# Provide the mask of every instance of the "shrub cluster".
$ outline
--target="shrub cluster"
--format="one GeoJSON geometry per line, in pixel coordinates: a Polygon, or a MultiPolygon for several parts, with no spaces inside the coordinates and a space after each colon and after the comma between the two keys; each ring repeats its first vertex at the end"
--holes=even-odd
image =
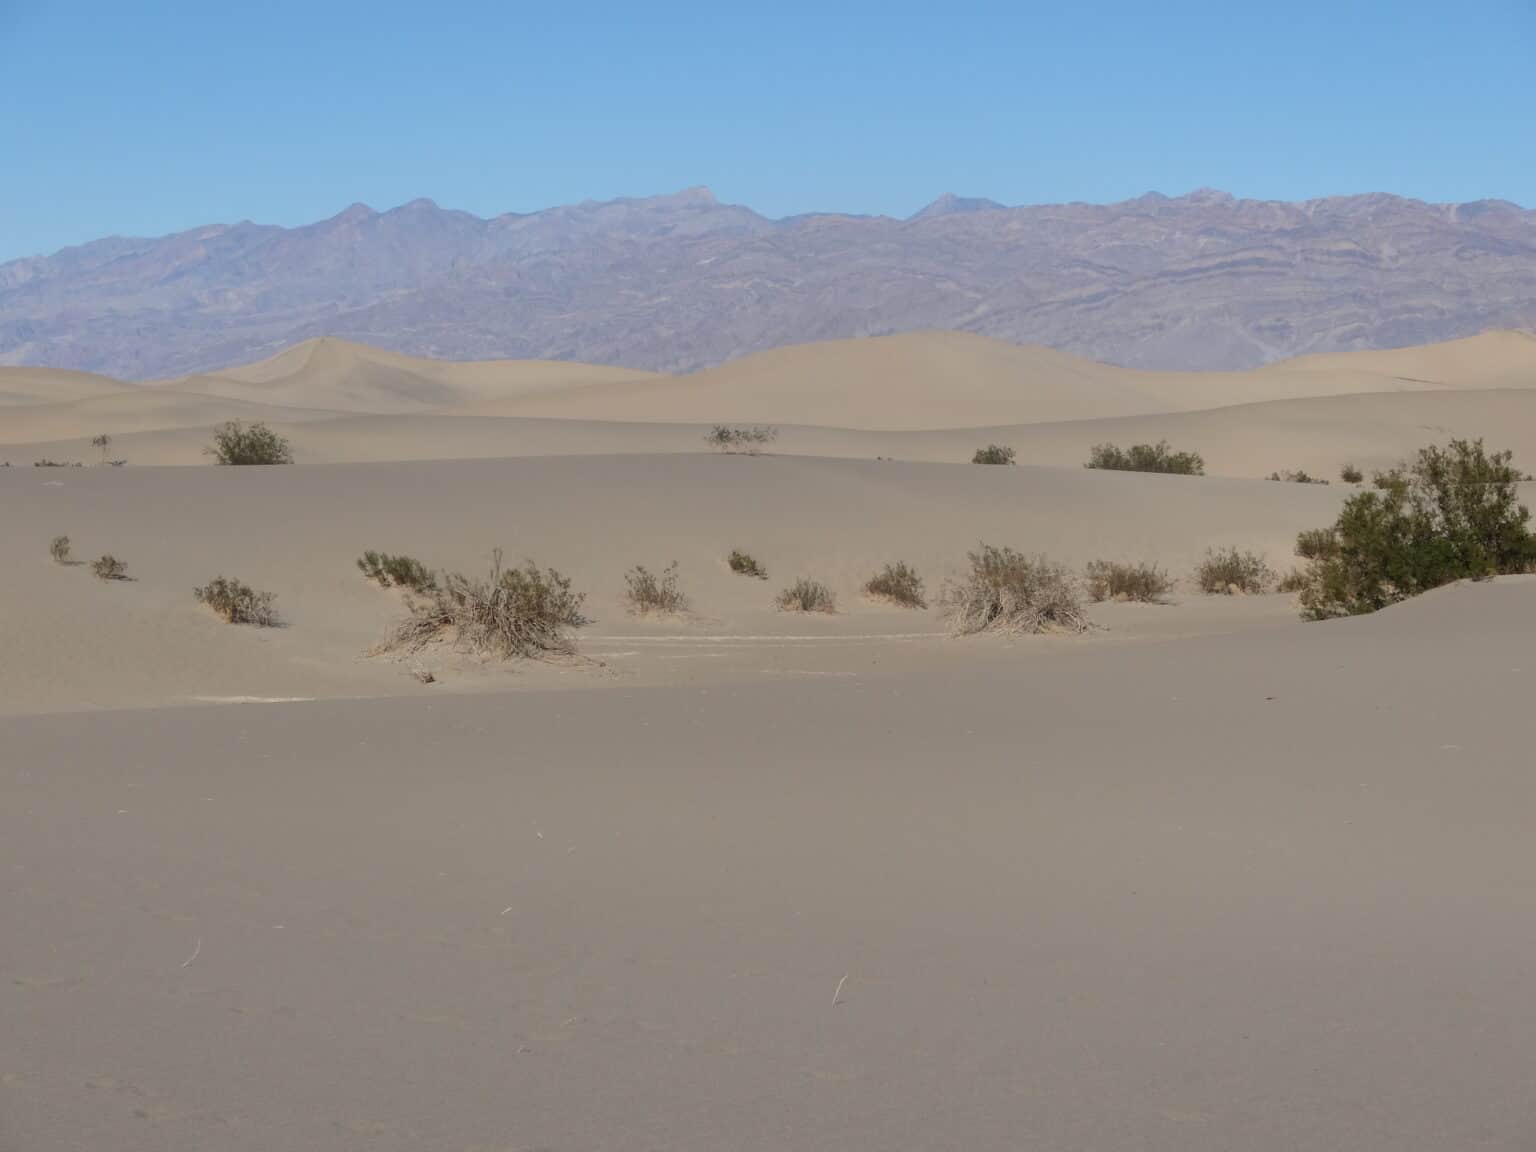
{"type": "Polygon", "coordinates": [[[982,543],[978,550],[969,553],[970,572],[961,580],[945,587],[944,606],[954,632],[961,635],[987,631],[1040,633],[1052,630],[1085,631],[1089,626],[1075,581],[1065,567],[1042,557],[1028,557],[1009,548],[999,548],[982,543]]]}
{"type": "Polygon", "coordinates": [[[1312,476],[1303,470],[1285,470],[1272,472],[1267,479],[1272,481],[1326,485],[1330,484],[1327,479],[1312,476]]]}
{"type": "Polygon", "coordinates": [[[220,575],[204,586],[193,589],[196,599],[210,608],[231,624],[247,624],[262,627],[276,626],[278,620],[273,604],[275,598],[272,593],[257,591],[237,579],[229,579],[220,575]]]}
{"type": "Polygon", "coordinates": [[[655,613],[674,614],[682,612],[688,607],[687,597],[678,587],[678,565],[674,560],[659,575],[639,564],[625,574],[626,598],[630,611],[637,614],[655,613]]]}
{"type": "Polygon", "coordinates": [[[792,585],[780,592],[776,600],[777,607],[783,611],[834,613],[836,609],[835,596],[825,584],[803,577],[792,585]]]}
{"type": "Polygon", "coordinates": [[[1016,451],[1011,447],[992,444],[976,451],[972,458],[972,464],[989,465],[1014,465],[1016,457],[1016,451]]]}
{"type": "Polygon", "coordinates": [[[365,552],[356,562],[359,569],[382,587],[400,586],[419,592],[427,592],[435,586],[436,580],[432,572],[418,560],[406,555],[392,555],[369,550],[365,552]]]}
{"type": "Polygon", "coordinates": [[[733,426],[718,424],[712,427],[705,437],[706,443],[711,447],[727,453],[755,454],[763,450],[777,438],[778,431],[775,427],[761,425],[747,426],[733,426]]]}
{"type": "Polygon", "coordinates": [[[884,599],[901,606],[920,609],[927,606],[923,580],[915,570],[902,561],[894,564],[887,563],[882,570],[865,583],[864,590],[868,595],[884,599]]]}
{"type": "Polygon", "coordinates": [[[285,438],[274,432],[263,423],[255,422],[248,426],[236,419],[220,425],[214,432],[214,443],[204,450],[206,455],[212,456],[217,464],[230,466],[251,465],[272,465],[291,464],[293,459],[290,444],[285,438]]]}
{"type": "Polygon", "coordinates": [[[1203,592],[1214,594],[1258,594],[1268,591],[1275,581],[1274,573],[1263,557],[1256,553],[1232,547],[1224,550],[1209,550],[1196,571],[1197,581],[1203,592]]]}
{"type": "Polygon", "coordinates": [[[732,572],[743,575],[767,580],[767,571],[753,556],[740,550],[732,550],[728,557],[728,565],[732,572]]]}
{"type": "Polygon", "coordinates": [[[1099,602],[1107,600],[1122,600],[1153,603],[1163,601],[1172,590],[1173,582],[1163,571],[1153,564],[1143,563],[1133,564],[1099,560],[1088,563],[1085,570],[1087,590],[1092,600],[1099,602]]]}
{"type": "Polygon", "coordinates": [[[1340,472],[1340,479],[1346,483],[1353,484],[1357,484],[1362,482],[1364,478],[1363,472],[1351,463],[1344,465],[1340,472]]]}
{"type": "Polygon", "coordinates": [[[94,575],[101,580],[127,580],[127,567],[126,563],[109,554],[104,554],[92,563],[91,568],[94,575]]]}
{"type": "Polygon", "coordinates": [[[1204,476],[1204,462],[1199,453],[1191,451],[1173,452],[1167,441],[1161,441],[1154,445],[1138,444],[1125,450],[1108,443],[1096,445],[1090,450],[1090,458],[1084,467],[1096,469],[1204,476]]]}
{"type": "Polygon", "coordinates": [[[74,468],[83,466],[79,461],[73,462],[56,461],[49,458],[41,458],[33,462],[33,467],[50,468],[74,468]]]}

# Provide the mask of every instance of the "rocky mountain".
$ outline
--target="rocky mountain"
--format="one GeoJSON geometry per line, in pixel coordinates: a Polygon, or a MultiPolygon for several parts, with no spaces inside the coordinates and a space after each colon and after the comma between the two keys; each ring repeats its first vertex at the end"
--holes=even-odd
{"type": "Polygon", "coordinates": [[[0,364],[52,365],[138,379],[171,376],[258,358],[312,336],[335,335],[409,353],[459,359],[501,357],[567,359],[673,371],[697,368],[769,346],[938,327],[1045,345],[1121,365],[1148,368],[1242,368],[1303,353],[1421,344],[1499,327],[1536,328],[1536,213],[1499,200],[1445,206],[1378,194],[1292,203],[1243,200],[1208,190],[1174,198],[1151,194],[1124,203],[1012,207],[947,194],[909,219],[813,214],[773,220],[694,188],[674,195],[574,205],[485,219],[420,200],[381,213],[357,204],[329,220],[293,229],[254,224],[214,225],[156,239],[112,238],[0,266],[0,364]]]}

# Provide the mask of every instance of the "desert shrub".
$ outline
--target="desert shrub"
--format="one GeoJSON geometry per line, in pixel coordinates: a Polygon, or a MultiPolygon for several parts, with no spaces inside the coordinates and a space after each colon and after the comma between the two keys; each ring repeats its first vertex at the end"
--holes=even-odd
{"type": "Polygon", "coordinates": [[[1011,447],[991,444],[983,448],[977,450],[972,457],[972,464],[989,465],[1014,465],[1016,457],[1016,451],[1011,447]]]}
{"type": "Polygon", "coordinates": [[[733,426],[718,424],[712,427],[705,437],[706,443],[717,450],[729,453],[757,454],[776,439],[778,432],[775,427],[758,425],[750,426],[733,426]]]}
{"type": "Polygon", "coordinates": [[[626,600],[631,612],[641,614],[653,612],[662,613],[678,613],[684,611],[688,604],[687,597],[678,586],[678,565],[674,560],[659,575],[638,564],[626,574],[626,600]]]}
{"type": "Polygon", "coordinates": [[[1173,588],[1173,581],[1156,565],[1145,563],[1133,564],[1099,560],[1088,563],[1085,570],[1088,593],[1093,601],[1122,600],[1153,603],[1163,600],[1173,588]]]}
{"type": "Polygon", "coordinates": [[[1204,461],[1198,452],[1173,452],[1167,441],[1161,441],[1154,445],[1137,444],[1126,450],[1107,443],[1096,445],[1090,450],[1090,458],[1084,467],[1098,469],[1204,476],[1204,461]]]}
{"type": "Polygon", "coordinates": [[[1304,590],[1308,584],[1307,572],[1303,569],[1293,568],[1278,579],[1277,590],[1282,593],[1298,593],[1304,590]]]}
{"type": "Polygon", "coordinates": [[[819,582],[803,577],[780,593],[776,599],[777,607],[783,611],[832,613],[836,611],[835,596],[827,586],[819,582]]]}
{"type": "Polygon", "coordinates": [[[472,651],[507,658],[571,654],[575,648],[570,632],[588,622],[582,611],[585,595],[571,591],[571,580],[553,568],[539,569],[531,560],[520,568],[503,568],[501,549],[496,549],[489,575],[483,579],[448,572],[419,599],[411,599],[411,615],[397,627],[385,646],[415,650],[436,639],[447,638],[472,651]]]}
{"type": "Polygon", "coordinates": [[[359,569],[382,587],[400,586],[419,592],[429,591],[435,584],[435,575],[419,561],[407,555],[393,555],[369,550],[365,552],[356,562],[359,569]]]}
{"type": "Polygon", "coordinates": [[[1088,627],[1077,585],[1066,568],[1043,557],[1028,557],[1009,548],[981,544],[978,550],[968,553],[970,571],[966,577],[945,587],[944,606],[953,632],[960,635],[989,631],[1037,633],[1055,630],[1082,632],[1088,627]]]}
{"type": "Polygon", "coordinates": [[[1266,592],[1275,581],[1274,573],[1263,557],[1256,553],[1232,547],[1224,550],[1209,550],[1196,571],[1197,581],[1203,592],[1214,594],[1257,594],[1266,592]]]}
{"type": "Polygon", "coordinates": [[[1527,526],[1531,514],[1518,501],[1517,484],[1524,476],[1512,466],[1510,452],[1486,453],[1482,441],[1453,440],[1445,447],[1426,447],[1409,463],[1374,476],[1374,488],[1348,497],[1333,528],[1302,533],[1296,550],[1308,559],[1307,584],[1301,593],[1303,615],[1315,619],[1366,613],[1455,580],[1527,572],[1536,564],[1536,537],[1527,526]]]}
{"type": "Polygon", "coordinates": [[[1340,479],[1345,482],[1351,484],[1358,484],[1362,482],[1364,478],[1363,472],[1351,463],[1347,463],[1342,468],[1340,472],[1340,479]]]}
{"type": "Polygon", "coordinates": [[[122,580],[127,579],[127,567],[126,563],[109,554],[105,554],[92,562],[91,570],[100,580],[122,580]]]}
{"type": "Polygon", "coordinates": [[[924,590],[924,583],[920,575],[903,561],[893,564],[889,563],[865,584],[864,590],[868,595],[885,599],[901,606],[921,609],[927,606],[924,590]]]}
{"type": "Polygon", "coordinates": [[[44,468],[70,468],[83,466],[78,462],[72,462],[56,461],[49,458],[42,458],[34,461],[33,466],[44,468]]]}
{"type": "Polygon", "coordinates": [[[743,575],[767,580],[767,570],[751,555],[739,550],[732,550],[727,561],[732,572],[743,575]]]}
{"type": "Polygon", "coordinates": [[[1286,470],[1273,472],[1267,478],[1272,481],[1287,482],[1306,484],[1328,485],[1329,481],[1323,478],[1313,477],[1303,470],[1286,470]]]}
{"type": "Polygon", "coordinates": [[[268,627],[275,626],[278,622],[273,603],[275,598],[272,593],[259,592],[237,579],[229,579],[220,575],[204,586],[194,589],[194,597],[231,623],[268,627]]]}
{"type": "Polygon", "coordinates": [[[212,456],[218,465],[279,465],[292,463],[291,446],[287,440],[259,421],[247,426],[237,419],[221,424],[214,432],[214,442],[204,450],[206,455],[212,456]]]}
{"type": "Polygon", "coordinates": [[[112,441],[112,437],[107,434],[100,434],[92,438],[91,445],[100,450],[103,463],[107,462],[106,450],[112,441]]]}
{"type": "Polygon", "coordinates": [[[49,550],[52,558],[57,564],[66,565],[72,563],[71,552],[71,540],[66,534],[52,538],[49,550]]]}

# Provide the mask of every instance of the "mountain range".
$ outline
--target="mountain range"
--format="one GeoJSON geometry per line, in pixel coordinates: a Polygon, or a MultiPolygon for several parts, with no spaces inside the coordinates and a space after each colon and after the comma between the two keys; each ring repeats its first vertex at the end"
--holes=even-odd
{"type": "Polygon", "coordinates": [[[673,195],[586,203],[485,219],[420,199],[382,213],[360,204],[311,226],[212,225],[156,239],[115,237],[0,265],[0,363],[80,369],[131,379],[167,377],[260,358],[307,339],[334,335],[405,353],[453,359],[536,358],[679,372],[790,343],[931,329],[966,331],[1018,343],[1038,343],[1108,363],[1150,369],[1238,369],[1306,353],[1397,347],[1470,335],[1491,328],[1536,328],[1536,212],[1501,200],[1437,205],[1380,193],[1292,202],[1246,200],[1208,189],[1173,198],[1153,193],[1121,203],[1007,207],[987,199],[942,196],[908,219],[816,213],[772,220],[696,187],[673,195]]]}

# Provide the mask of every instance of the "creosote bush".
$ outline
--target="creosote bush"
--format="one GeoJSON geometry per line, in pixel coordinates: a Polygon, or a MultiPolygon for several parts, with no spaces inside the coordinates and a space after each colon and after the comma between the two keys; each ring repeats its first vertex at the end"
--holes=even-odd
{"type": "Polygon", "coordinates": [[[1202,591],[1212,594],[1259,594],[1268,591],[1275,581],[1274,573],[1263,557],[1256,553],[1232,547],[1224,550],[1209,550],[1196,571],[1197,581],[1202,591]]]}
{"type": "Polygon", "coordinates": [[[1134,564],[1100,560],[1088,563],[1085,570],[1087,589],[1093,601],[1118,600],[1153,603],[1164,600],[1173,587],[1173,581],[1156,565],[1145,563],[1134,564]]]}
{"type": "Polygon", "coordinates": [[[777,607],[783,611],[834,613],[836,609],[835,596],[827,586],[817,581],[802,577],[792,585],[780,592],[776,600],[777,607]]]}
{"type": "Polygon", "coordinates": [[[678,585],[678,565],[674,560],[659,575],[638,564],[625,575],[626,587],[626,599],[630,612],[638,614],[654,613],[673,614],[683,612],[688,606],[687,598],[678,585]]]}
{"type": "Polygon", "coordinates": [[[272,593],[257,591],[237,579],[226,578],[221,575],[204,586],[194,589],[194,597],[232,624],[246,624],[262,627],[272,627],[279,623],[273,604],[275,598],[272,593]]]}
{"type": "Polygon", "coordinates": [[[248,426],[237,419],[221,424],[214,432],[214,442],[204,450],[205,454],[213,457],[217,464],[231,466],[292,464],[291,444],[285,438],[274,432],[263,423],[255,422],[248,426]]]}
{"type": "Polygon", "coordinates": [[[1301,601],[1303,616],[1313,619],[1368,613],[1454,580],[1529,572],[1536,566],[1536,536],[1527,528],[1531,513],[1519,503],[1516,485],[1523,479],[1509,452],[1487,453],[1482,441],[1453,440],[1445,447],[1427,446],[1409,463],[1375,475],[1372,489],[1349,496],[1332,528],[1304,532],[1298,537],[1296,553],[1309,561],[1301,601]]]}
{"type": "Polygon", "coordinates": [[[733,426],[717,424],[705,436],[706,444],[720,451],[738,454],[755,454],[763,450],[776,439],[778,431],[775,427],[761,425],[747,426],[733,426]]]}
{"type": "Polygon", "coordinates": [[[753,556],[740,550],[732,550],[728,557],[728,565],[732,572],[742,575],[767,580],[767,571],[753,556]]]}
{"type": "Polygon", "coordinates": [[[470,651],[504,658],[567,655],[576,650],[570,631],[589,622],[582,612],[585,596],[572,591],[570,580],[553,568],[541,569],[530,560],[521,568],[503,568],[501,549],[495,549],[489,576],[478,578],[448,572],[419,599],[410,599],[411,615],[397,627],[383,647],[418,650],[432,641],[445,638],[470,651]]]}
{"type": "Polygon", "coordinates": [[[1200,476],[1204,474],[1204,462],[1199,453],[1191,451],[1173,452],[1167,441],[1161,441],[1154,445],[1137,444],[1126,450],[1107,443],[1093,446],[1086,467],[1092,469],[1144,472],[1200,476]]]}
{"type": "Polygon", "coordinates": [[[971,463],[982,465],[1014,465],[1016,458],[1016,451],[1011,447],[993,444],[975,451],[971,463]]]}
{"type": "Polygon", "coordinates": [[[109,554],[105,554],[92,562],[91,569],[94,575],[101,580],[127,580],[127,567],[126,563],[109,554]]]}
{"type": "Polygon", "coordinates": [[[70,538],[66,535],[61,535],[53,538],[50,544],[49,552],[54,562],[63,565],[72,563],[70,538]]]}
{"type": "Polygon", "coordinates": [[[1272,481],[1325,485],[1330,484],[1327,479],[1312,476],[1303,470],[1286,470],[1273,472],[1267,478],[1272,481]]]}
{"type": "Polygon", "coordinates": [[[951,583],[945,588],[944,607],[954,633],[960,635],[991,631],[1018,633],[1040,633],[1055,630],[1082,632],[1089,627],[1076,583],[1067,568],[1044,557],[1029,557],[1006,547],[1000,548],[985,544],[968,554],[970,571],[961,581],[951,583]]]}
{"type": "Polygon", "coordinates": [[[432,572],[418,560],[406,555],[393,555],[370,550],[365,552],[356,562],[359,570],[382,587],[400,586],[419,592],[427,592],[435,586],[436,580],[432,572]]]}
{"type": "Polygon", "coordinates": [[[894,564],[889,563],[863,586],[866,594],[887,600],[900,606],[919,609],[927,607],[923,580],[915,570],[902,561],[894,564]]]}
{"type": "Polygon", "coordinates": [[[1346,483],[1353,484],[1358,484],[1362,482],[1364,478],[1363,472],[1358,468],[1352,464],[1345,464],[1340,471],[1340,479],[1346,483]]]}

